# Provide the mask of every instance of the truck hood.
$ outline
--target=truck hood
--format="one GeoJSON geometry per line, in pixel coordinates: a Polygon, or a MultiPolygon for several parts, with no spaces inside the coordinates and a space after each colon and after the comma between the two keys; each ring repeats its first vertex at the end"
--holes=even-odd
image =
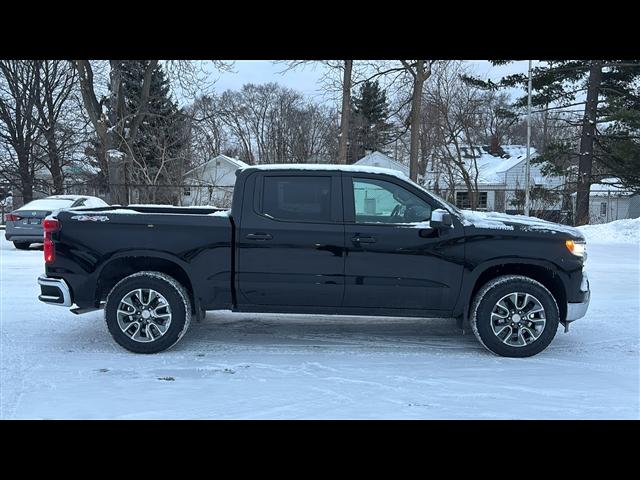
{"type": "Polygon", "coordinates": [[[488,229],[537,233],[560,234],[570,237],[575,240],[584,240],[583,234],[576,228],[544,220],[534,217],[519,215],[513,215],[495,212],[482,212],[467,210],[461,210],[461,214],[460,219],[465,227],[473,227],[481,229],[488,229]]]}

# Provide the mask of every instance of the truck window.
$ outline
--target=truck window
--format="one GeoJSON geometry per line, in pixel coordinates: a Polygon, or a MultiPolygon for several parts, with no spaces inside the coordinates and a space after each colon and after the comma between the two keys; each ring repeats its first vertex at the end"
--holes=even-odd
{"type": "Polygon", "coordinates": [[[353,187],[356,223],[409,223],[426,221],[431,218],[431,206],[423,200],[404,188],[391,182],[380,180],[364,178],[353,178],[353,187]]]}
{"type": "Polygon", "coordinates": [[[265,176],[264,181],[262,205],[262,212],[276,219],[290,221],[331,222],[331,176],[265,176]]]}

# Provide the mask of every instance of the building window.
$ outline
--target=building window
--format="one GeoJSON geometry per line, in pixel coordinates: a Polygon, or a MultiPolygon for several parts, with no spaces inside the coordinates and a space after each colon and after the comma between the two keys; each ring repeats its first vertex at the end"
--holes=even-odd
{"type": "MultiPolygon", "coordinates": [[[[468,192],[456,192],[456,205],[458,208],[467,209],[471,208],[471,200],[468,192]]],[[[477,209],[487,209],[487,192],[478,192],[478,202],[477,209]]]]}
{"type": "Polygon", "coordinates": [[[607,212],[607,202],[601,202],[600,207],[600,215],[605,216],[606,216],[607,212]]]}
{"type": "Polygon", "coordinates": [[[183,196],[190,196],[191,194],[191,190],[190,186],[185,186],[183,190],[183,196]]]}

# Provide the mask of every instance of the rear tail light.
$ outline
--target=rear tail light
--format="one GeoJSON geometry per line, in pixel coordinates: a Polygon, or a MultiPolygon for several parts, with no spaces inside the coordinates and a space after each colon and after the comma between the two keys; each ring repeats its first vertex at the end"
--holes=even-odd
{"type": "Polygon", "coordinates": [[[55,262],[55,248],[54,243],[52,239],[52,234],[60,230],[60,225],[57,219],[46,218],[43,222],[44,238],[44,255],[45,263],[49,264],[55,262]]]}
{"type": "Polygon", "coordinates": [[[5,221],[17,221],[21,220],[22,217],[20,217],[14,214],[8,213],[9,214],[5,214],[5,221]]]}

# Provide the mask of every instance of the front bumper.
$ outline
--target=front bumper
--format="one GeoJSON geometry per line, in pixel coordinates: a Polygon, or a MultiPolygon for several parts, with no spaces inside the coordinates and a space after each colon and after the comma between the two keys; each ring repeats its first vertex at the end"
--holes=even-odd
{"type": "Polygon", "coordinates": [[[567,323],[572,322],[585,316],[589,305],[590,299],[590,290],[588,278],[586,272],[583,272],[583,276],[580,288],[580,291],[584,293],[584,298],[582,302],[576,303],[567,303],[567,314],[566,321],[567,323]]]}
{"type": "Polygon", "coordinates": [[[54,305],[69,307],[72,305],[72,299],[71,292],[67,283],[62,279],[47,277],[44,275],[38,276],[38,284],[40,285],[41,293],[37,298],[42,302],[54,305]]]}

